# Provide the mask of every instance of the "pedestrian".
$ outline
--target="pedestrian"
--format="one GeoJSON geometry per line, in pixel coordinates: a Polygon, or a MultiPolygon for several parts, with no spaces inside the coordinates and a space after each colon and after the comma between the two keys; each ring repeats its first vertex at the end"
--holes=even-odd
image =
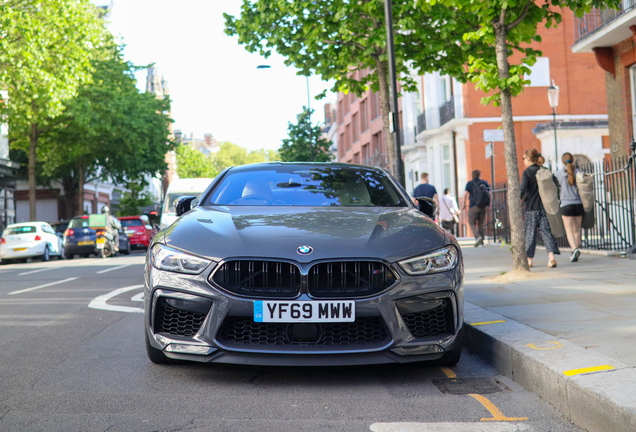
{"type": "Polygon", "coordinates": [[[434,200],[437,207],[437,214],[439,214],[439,200],[436,188],[433,185],[429,184],[429,173],[423,172],[420,177],[421,177],[421,184],[416,187],[413,192],[412,196],[414,204],[419,204],[415,198],[425,197],[430,198],[434,200]]]}
{"type": "Polygon", "coordinates": [[[570,257],[570,262],[577,262],[580,255],[579,249],[581,241],[581,229],[583,218],[585,212],[576,181],[576,176],[579,170],[574,166],[572,154],[567,152],[562,155],[562,160],[564,167],[556,172],[555,175],[560,185],[560,193],[561,213],[567,236],[568,242],[572,250],[570,257]]]}
{"type": "Polygon", "coordinates": [[[483,246],[485,234],[484,225],[487,208],[490,206],[491,200],[490,188],[488,183],[480,178],[481,171],[476,169],[472,173],[472,180],[466,184],[465,191],[463,198],[462,210],[465,210],[467,198],[469,201],[469,207],[468,214],[469,224],[476,240],[475,247],[483,246]]]}
{"type": "Polygon", "coordinates": [[[442,227],[446,229],[455,235],[457,235],[455,229],[459,221],[458,216],[460,212],[458,208],[457,203],[455,198],[449,195],[449,189],[445,188],[443,192],[443,196],[441,200],[440,211],[440,216],[442,227]]]}
{"type": "Polygon", "coordinates": [[[540,196],[536,176],[545,160],[536,149],[532,148],[524,151],[523,161],[526,167],[522,175],[521,188],[521,197],[524,203],[525,217],[525,224],[526,250],[529,268],[533,266],[533,259],[535,254],[537,234],[537,228],[538,228],[548,253],[548,268],[554,268],[558,266],[554,256],[560,252],[551,231],[550,225],[540,196]]]}

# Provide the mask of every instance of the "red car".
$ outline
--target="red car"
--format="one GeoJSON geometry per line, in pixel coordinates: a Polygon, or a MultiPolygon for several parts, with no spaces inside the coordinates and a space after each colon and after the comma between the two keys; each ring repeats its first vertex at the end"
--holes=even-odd
{"type": "Polygon", "coordinates": [[[135,247],[142,248],[148,248],[151,241],[155,234],[155,229],[151,226],[147,216],[144,215],[140,216],[127,216],[118,218],[123,228],[129,236],[131,248],[135,247]]]}

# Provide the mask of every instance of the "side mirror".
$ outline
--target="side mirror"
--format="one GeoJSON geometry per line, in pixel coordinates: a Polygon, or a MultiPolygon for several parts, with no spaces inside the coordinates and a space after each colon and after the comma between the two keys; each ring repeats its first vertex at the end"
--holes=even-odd
{"type": "Polygon", "coordinates": [[[174,207],[176,216],[179,217],[190,210],[191,208],[192,201],[197,198],[194,196],[181,196],[175,200],[174,207]]]}
{"type": "Polygon", "coordinates": [[[432,198],[424,197],[415,197],[419,204],[419,208],[421,212],[433,219],[435,218],[437,211],[437,206],[435,202],[432,198]]]}

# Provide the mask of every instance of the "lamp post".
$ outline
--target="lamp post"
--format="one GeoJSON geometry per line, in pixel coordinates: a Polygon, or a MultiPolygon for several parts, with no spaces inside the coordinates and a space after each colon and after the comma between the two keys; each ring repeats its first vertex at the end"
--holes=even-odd
{"type": "Polygon", "coordinates": [[[551,86],[547,90],[549,103],[553,111],[553,119],[554,135],[555,157],[555,172],[558,168],[558,160],[557,137],[556,109],[558,105],[559,93],[559,87],[555,85],[554,80],[552,80],[551,86]]]}
{"type": "Polygon", "coordinates": [[[399,114],[397,90],[397,81],[395,59],[394,38],[392,8],[392,0],[384,0],[385,8],[385,22],[387,34],[387,45],[389,69],[391,89],[391,102],[392,114],[390,118],[394,132],[395,159],[394,164],[394,174],[396,174],[397,180],[405,188],[405,172],[404,165],[401,154],[401,141],[400,136],[401,132],[399,128],[399,114]]]}

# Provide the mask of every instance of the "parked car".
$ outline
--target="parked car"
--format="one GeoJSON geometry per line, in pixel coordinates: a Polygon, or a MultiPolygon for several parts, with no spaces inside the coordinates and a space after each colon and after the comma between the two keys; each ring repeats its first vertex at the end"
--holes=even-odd
{"type": "Polygon", "coordinates": [[[422,197],[420,201],[433,204],[418,210],[402,187],[382,169],[338,163],[264,163],[229,168],[219,175],[198,201],[192,196],[178,198],[175,208],[176,222],[156,234],[147,256],[144,297],[146,350],[151,362],[170,363],[178,360],[259,365],[347,365],[432,361],[454,366],[461,357],[464,301],[462,252],[455,238],[432,221],[436,211],[434,200],[422,197]]]}
{"type": "Polygon", "coordinates": [[[68,227],[70,221],[60,221],[56,222],[53,222],[49,223],[54,230],[56,234],[59,237],[63,239],[64,233],[68,227]]]}
{"type": "Polygon", "coordinates": [[[114,217],[107,214],[96,214],[75,217],[70,222],[64,236],[64,242],[66,250],[66,258],[71,259],[76,255],[87,257],[94,255],[106,256],[114,254],[117,250],[119,245],[119,234],[120,226],[118,221],[114,217]],[[108,243],[106,248],[103,246],[108,243]]]}
{"type": "Polygon", "coordinates": [[[130,255],[132,247],[130,238],[126,231],[122,225],[121,220],[115,219],[118,225],[119,241],[119,253],[123,255],[130,255]]]}
{"type": "Polygon", "coordinates": [[[65,251],[63,242],[61,238],[57,236],[53,228],[47,222],[28,222],[9,225],[2,234],[0,242],[0,259],[4,264],[16,260],[21,260],[25,261],[29,258],[38,258],[44,261],[48,261],[52,255],[63,259],[65,251]]]}
{"type": "Polygon", "coordinates": [[[150,224],[148,217],[144,215],[139,216],[129,216],[119,217],[122,227],[130,238],[130,244],[132,248],[142,248],[147,249],[151,241],[155,234],[155,230],[150,224]]]}

